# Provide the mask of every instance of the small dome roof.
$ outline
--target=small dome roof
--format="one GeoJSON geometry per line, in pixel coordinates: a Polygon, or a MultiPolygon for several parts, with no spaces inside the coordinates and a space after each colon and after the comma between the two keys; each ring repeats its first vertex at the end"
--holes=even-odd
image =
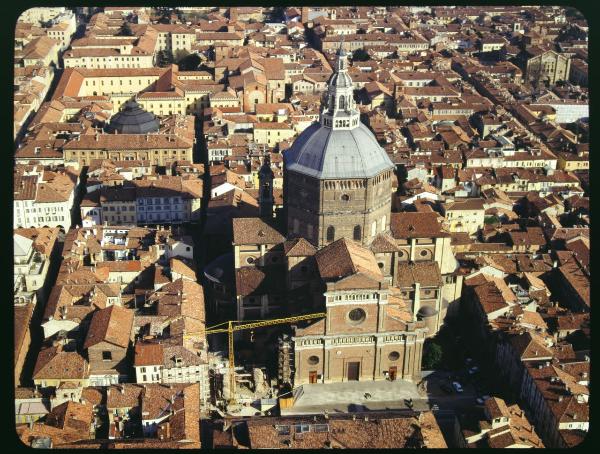
{"type": "Polygon", "coordinates": [[[437,313],[436,309],[430,306],[422,306],[417,313],[417,316],[422,317],[430,317],[436,315],[437,313]]]}
{"type": "Polygon", "coordinates": [[[123,134],[143,134],[151,132],[158,132],[160,124],[155,115],[142,109],[136,101],[127,101],[122,110],[111,117],[110,122],[106,128],[108,132],[117,132],[123,134]]]}
{"type": "Polygon", "coordinates": [[[234,265],[234,259],[232,252],[221,255],[204,267],[204,275],[211,281],[225,285],[230,285],[235,282],[234,265]]]}
{"type": "Polygon", "coordinates": [[[359,126],[352,129],[332,129],[315,122],[303,131],[288,150],[284,152],[284,160],[287,170],[322,179],[370,178],[395,167],[386,152],[381,148],[373,134],[363,123],[359,121],[359,126]]]}

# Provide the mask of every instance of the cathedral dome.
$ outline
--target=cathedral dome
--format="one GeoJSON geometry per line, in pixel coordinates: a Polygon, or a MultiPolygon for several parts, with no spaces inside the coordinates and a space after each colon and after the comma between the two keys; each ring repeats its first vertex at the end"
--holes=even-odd
{"type": "Polygon", "coordinates": [[[371,178],[383,171],[393,169],[393,164],[385,151],[381,148],[373,134],[362,122],[357,127],[350,129],[339,129],[331,128],[315,123],[302,132],[293,144],[291,148],[284,153],[284,160],[287,170],[320,179],[371,178]]]}
{"type": "Polygon", "coordinates": [[[136,101],[127,101],[121,111],[111,117],[109,125],[106,128],[108,132],[117,132],[121,134],[145,134],[151,132],[158,132],[160,124],[155,115],[142,109],[136,101]]]}
{"type": "Polygon", "coordinates": [[[360,115],[353,96],[354,87],[347,69],[347,55],[341,46],[337,54],[334,73],[328,82],[328,89],[325,95],[319,123],[313,124],[301,133],[290,148],[284,154],[284,163],[287,170],[320,179],[339,179],[372,178],[384,171],[392,170],[394,166],[387,154],[380,146],[372,132],[360,121],[360,115]]]}

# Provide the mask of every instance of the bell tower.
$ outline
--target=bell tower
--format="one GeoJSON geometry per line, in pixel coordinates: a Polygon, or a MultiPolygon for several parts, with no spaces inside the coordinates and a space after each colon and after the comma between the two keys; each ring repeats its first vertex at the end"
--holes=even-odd
{"type": "Polygon", "coordinates": [[[272,219],[274,202],[273,195],[273,183],[274,175],[271,169],[269,156],[267,155],[258,173],[259,183],[259,214],[262,219],[272,219]]]}

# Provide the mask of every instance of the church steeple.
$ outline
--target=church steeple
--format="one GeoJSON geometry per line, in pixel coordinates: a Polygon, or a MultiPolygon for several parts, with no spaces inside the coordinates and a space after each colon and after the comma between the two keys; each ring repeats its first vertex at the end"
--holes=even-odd
{"type": "Polygon", "coordinates": [[[264,160],[258,173],[259,183],[259,214],[262,219],[273,219],[273,214],[274,201],[273,194],[273,183],[274,175],[270,165],[270,157],[268,154],[264,160]]]}
{"type": "Polygon", "coordinates": [[[335,71],[328,83],[328,89],[323,104],[320,121],[323,126],[334,129],[353,129],[359,126],[359,113],[356,107],[353,94],[354,89],[351,77],[348,73],[348,66],[347,55],[343,47],[343,40],[337,52],[337,56],[335,66],[335,71]]]}

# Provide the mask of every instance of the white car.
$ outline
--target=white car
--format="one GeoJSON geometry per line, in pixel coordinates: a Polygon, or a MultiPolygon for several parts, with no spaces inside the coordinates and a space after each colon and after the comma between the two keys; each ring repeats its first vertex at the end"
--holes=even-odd
{"type": "Polygon", "coordinates": [[[453,387],[457,393],[462,393],[463,391],[463,389],[460,383],[455,381],[451,383],[453,387]]]}
{"type": "Polygon", "coordinates": [[[472,375],[478,372],[479,370],[478,366],[475,366],[471,367],[468,371],[470,375],[472,375]]]}

